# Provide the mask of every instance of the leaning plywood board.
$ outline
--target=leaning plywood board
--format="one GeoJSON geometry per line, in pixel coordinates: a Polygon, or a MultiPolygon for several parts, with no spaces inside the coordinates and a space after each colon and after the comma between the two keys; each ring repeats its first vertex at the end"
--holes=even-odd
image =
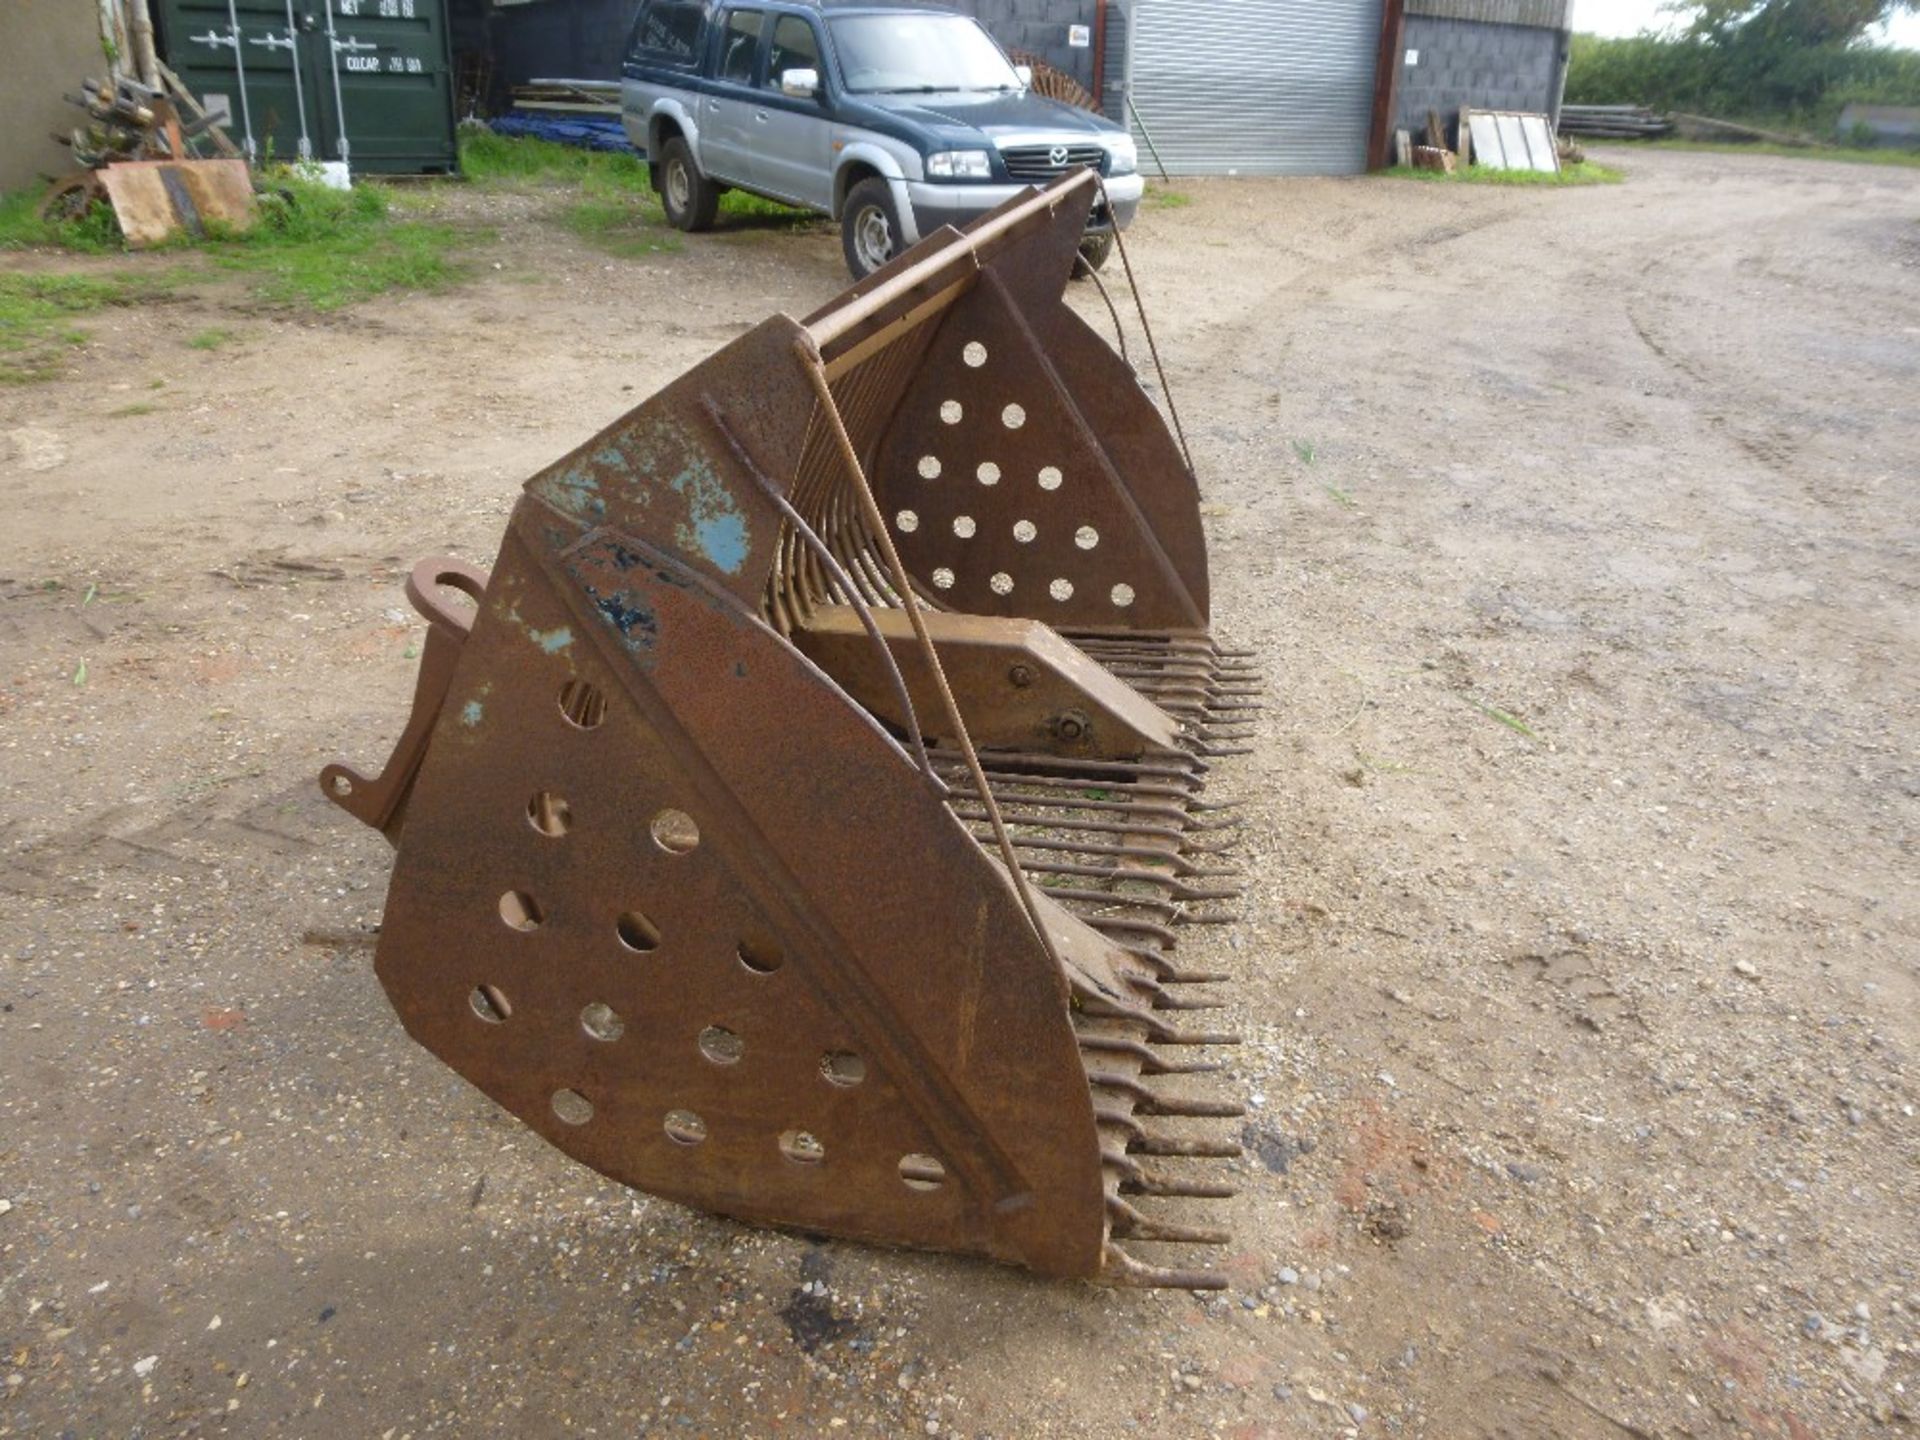
{"type": "Polygon", "coordinates": [[[256,214],[250,176],[245,161],[224,159],[122,162],[108,165],[99,172],[124,237],[133,249],[156,245],[182,230],[197,238],[204,237],[210,222],[236,231],[251,228],[256,214]]]}

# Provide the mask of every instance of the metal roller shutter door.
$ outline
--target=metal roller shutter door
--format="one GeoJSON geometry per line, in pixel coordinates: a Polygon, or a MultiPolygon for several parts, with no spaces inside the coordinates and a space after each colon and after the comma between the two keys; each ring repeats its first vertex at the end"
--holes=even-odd
{"type": "Polygon", "coordinates": [[[1134,0],[1127,5],[1135,138],[1141,142],[1143,168],[1154,168],[1141,121],[1168,172],[1187,175],[1357,173],[1365,170],[1382,11],[1382,0],[1134,0]]]}

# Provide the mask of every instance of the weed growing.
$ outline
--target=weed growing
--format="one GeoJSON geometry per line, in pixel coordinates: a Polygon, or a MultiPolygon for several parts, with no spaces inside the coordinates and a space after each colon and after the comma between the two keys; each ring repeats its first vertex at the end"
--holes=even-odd
{"type": "Polygon", "coordinates": [[[1451,174],[1409,166],[1397,166],[1378,172],[1382,176],[1439,183],[1526,187],[1534,186],[1569,187],[1619,183],[1626,178],[1623,171],[1592,161],[1584,161],[1565,165],[1556,173],[1491,169],[1471,164],[1451,174]]]}
{"type": "Polygon", "coordinates": [[[171,273],[153,272],[144,274],[72,275],[0,273],[0,384],[20,384],[54,379],[64,372],[67,357],[88,338],[72,323],[79,317],[108,307],[145,303],[164,296],[176,279],[171,273]]]}

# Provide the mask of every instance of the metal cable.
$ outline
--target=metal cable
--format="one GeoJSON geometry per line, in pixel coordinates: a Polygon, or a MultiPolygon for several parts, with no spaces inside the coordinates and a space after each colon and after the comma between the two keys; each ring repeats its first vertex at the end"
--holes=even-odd
{"type": "Polygon", "coordinates": [[[1037,939],[1048,957],[1064,974],[1064,966],[1052,935],[1041,918],[1038,905],[996,802],[992,798],[984,771],[943,670],[905,568],[887,530],[863,466],[835,405],[822,357],[809,337],[796,341],[795,352],[807,374],[839,448],[844,469],[851,480],[875,543],[881,550],[929,668],[932,679],[977,791],[986,796],[985,807],[1001,856],[1037,939]]]}
{"type": "Polygon", "coordinates": [[[1190,473],[1197,475],[1191,453],[1158,350],[1140,291],[1133,271],[1122,231],[1102,177],[1095,170],[1094,177],[1114,227],[1115,240],[1123,265],[1171,419],[1190,473]]]}

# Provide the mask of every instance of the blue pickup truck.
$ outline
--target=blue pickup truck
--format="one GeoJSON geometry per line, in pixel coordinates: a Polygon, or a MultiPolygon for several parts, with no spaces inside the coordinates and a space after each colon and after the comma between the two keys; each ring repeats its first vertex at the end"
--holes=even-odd
{"type": "Polygon", "coordinates": [[[1039,96],[988,33],[969,17],[923,6],[806,0],[718,3],[714,0],[642,0],[623,65],[622,114],[628,137],[648,156],[651,175],[671,224],[692,232],[712,225],[720,193],[733,187],[838,219],[848,269],[861,278],[943,224],[964,225],[1029,185],[1044,185],[1072,167],[1091,166],[1104,177],[1106,199],[1094,209],[1081,254],[1095,268],[1107,258],[1115,230],[1131,224],[1143,190],[1132,137],[1101,116],[1039,96]]]}

